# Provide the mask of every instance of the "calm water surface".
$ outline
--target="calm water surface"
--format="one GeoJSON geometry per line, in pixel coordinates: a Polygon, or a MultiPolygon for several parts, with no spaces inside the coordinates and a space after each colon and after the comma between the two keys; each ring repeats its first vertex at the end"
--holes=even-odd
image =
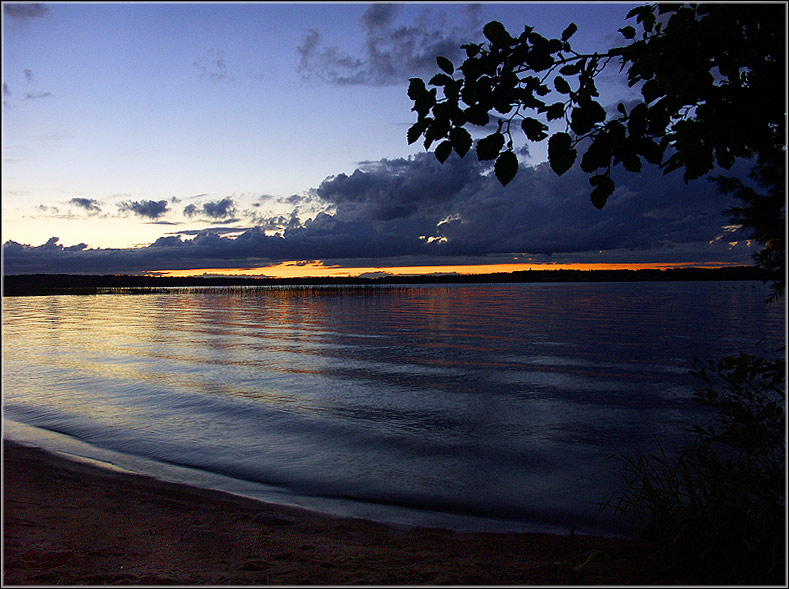
{"type": "Polygon", "coordinates": [[[688,440],[687,428],[705,416],[690,400],[694,380],[687,374],[692,357],[713,358],[742,351],[776,355],[785,338],[784,303],[766,306],[767,289],[760,283],[687,283],[472,285],[328,289],[266,288],[136,295],[23,297],[3,299],[3,400],[5,436],[126,469],[311,509],[409,524],[450,526],[460,529],[520,530],[614,534],[626,531],[623,522],[594,504],[620,488],[621,456],[655,449],[655,435],[669,450],[688,440]]]}

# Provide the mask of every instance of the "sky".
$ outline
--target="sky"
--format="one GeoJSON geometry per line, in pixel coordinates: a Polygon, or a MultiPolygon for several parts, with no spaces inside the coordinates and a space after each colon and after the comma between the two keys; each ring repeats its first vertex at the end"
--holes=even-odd
{"type": "MultiPolygon", "coordinates": [[[[513,269],[549,264],[558,267],[751,264],[752,244],[732,228],[722,211],[735,204],[703,179],[685,185],[679,171],[665,176],[652,166],[637,175],[615,169],[617,189],[602,212],[590,202],[588,177],[576,166],[559,178],[547,165],[544,145],[522,141],[520,173],[504,188],[474,154],[452,155],[443,166],[418,142],[408,146],[405,132],[417,120],[407,93],[409,77],[429,78],[438,71],[436,55],[462,63],[462,43],[482,42],[482,25],[496,19],[516,35],[528,24],[545,37],[558,37],[570,22],[578,24],[572,47],[585,51],[603,51],[623,41],[618,32],[632,3],[209,3],[3,3],[2,232],[4,273],[208,273],[276,275],[313,274],[334,275],[513,269]]],[[[600,79],[601,99],[608,108],[637,95],[613,72],[600,79]]],[[[482,138],[491,130],[481,129],[473,136],[482,138]]]]}

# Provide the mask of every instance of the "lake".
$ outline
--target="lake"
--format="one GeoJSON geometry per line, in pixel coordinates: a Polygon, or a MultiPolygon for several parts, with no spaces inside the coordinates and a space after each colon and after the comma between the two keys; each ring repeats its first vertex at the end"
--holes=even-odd
{"type": "Polygon", "coordinates": [[[688,428],[708,415],[690,400],[695,381],[689,374],[691,358],[713,359],[742,351],[776,357],[785,341],[785,302],[766,305],[767,287],[757,282],[641,282],[351,287],[249,287],[85,296],[6,297],[3,301],[3,396],[4,436],[118,468],[320,511],[411,525],[445,526],[463,530],[530,531],[620,534],[628,530],[615,514],[596,505],[621,487],[622,456],[656,450],[655,436],[670,452],[691,439],[688,428]]]}

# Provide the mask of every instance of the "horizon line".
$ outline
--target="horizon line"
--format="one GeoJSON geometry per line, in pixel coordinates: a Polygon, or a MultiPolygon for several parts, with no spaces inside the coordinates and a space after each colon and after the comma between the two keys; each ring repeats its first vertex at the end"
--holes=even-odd
{"type": "Polygon", "coordinates": [[[732,262],[658,262],[636,263],[605,263],[601,262],[569,263],[558,262],[534,263],[462,264],[398,266],[356,266],[324,265],[322,261],[289,261],[270,266],[254,268],[205,268],[174,270],[153,270],[140,273],[139,275],[169,277],[211,277],[280,278],[347,278],[389,276],[469,275],[504,273],[534,270],[636,270],[655,269],[662,270],[684,268],[715,268],[738,267],[745,264],[732,262]]]}

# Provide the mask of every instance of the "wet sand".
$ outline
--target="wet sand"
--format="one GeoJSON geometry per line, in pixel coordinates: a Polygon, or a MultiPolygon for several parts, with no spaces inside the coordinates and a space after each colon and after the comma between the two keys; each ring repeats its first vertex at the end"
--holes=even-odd
{"type": "Polygon", "coordinates": [[[671,584],[671,572],[661,571],[648,545],[626,539],[533,534],[460,533],[441,529],[405,528],[356,519],[335,518],[303,510],[273,505],[231,495],[108,470],[86,463],[70,461],[44,451],[3,440],[3,475],[3,585],[93,585],[116,584],[143,585],[412,585],[671,584]]]}

